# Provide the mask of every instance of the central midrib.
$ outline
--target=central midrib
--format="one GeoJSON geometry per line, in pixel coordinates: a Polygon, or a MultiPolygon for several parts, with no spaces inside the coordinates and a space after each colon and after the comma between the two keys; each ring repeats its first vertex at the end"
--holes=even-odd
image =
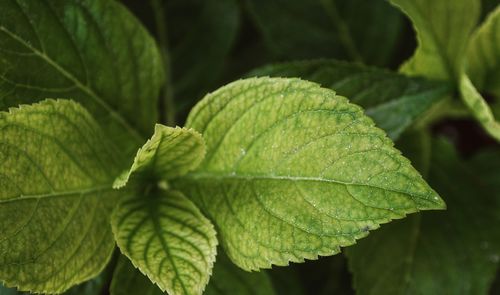
{"type": "Polygon", "coordinates": [[[392,192],[400,193],[408,195],[422,199],[432,202],[434,200],[427,195],[419,194],[401,190],[381,187],[382,186],[352,182],[346,182],[338,180],[315,177],[290,176],[270,175],[245,175],[233,173],[234,174],[218,174],[210,172],[193,172],[179,178],[184,179],[191,179],[195,181],[198,179],[227,180],[241,180],[245,181],[260,180],[295,181],[308,181],[330,183],[348,186],[362,186],[374,188],[392,192]]]}
{"type": "Polygon", "coordinates": [[[105,191],[109,190],[110,191],[115,190],[112,188],[112,184],[108,184],[104,185],[99,185],[92,187],[72,190],[64,191],[56,191],[38,194],[24,195],[20,195],[16,197],[7,199],[0,200],[0,204],[10,203],[18,201],[27,200],[33,200],[51,198],[72,196],[76,197],[93,193],[101,191],[105,191]]]}

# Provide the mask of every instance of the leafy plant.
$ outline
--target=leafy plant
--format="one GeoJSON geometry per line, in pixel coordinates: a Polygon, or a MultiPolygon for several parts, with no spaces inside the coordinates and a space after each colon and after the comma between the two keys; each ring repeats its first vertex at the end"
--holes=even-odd
{"type": "Polygon", "coordinates": [[[114,0],[0,0],[0,283],[0,294],[166,294],[177,295],[216,294],[358,294],[485,294],[499,292],[500,222],[500,124],[495,118],[500,114],[500,6],[477,0],[424,0],[358,1],[324,0],[312,1],[152,0],[150,5],[124,1],[154,30],[158,44],[148,31],[124,5],[114,0]],[[416,49],[409,59],[408,43],[412,36],[405,14],[416,32],[416,49]],[[485,139],[471,150],[464,147],[462,139],[485,139]],[[334,255],[312,263],[287,265],[334,255]],[[463,123],[474,131],[456,127],[463,123]],[[475,120],[484,129],[473,129],[475,120]]]}

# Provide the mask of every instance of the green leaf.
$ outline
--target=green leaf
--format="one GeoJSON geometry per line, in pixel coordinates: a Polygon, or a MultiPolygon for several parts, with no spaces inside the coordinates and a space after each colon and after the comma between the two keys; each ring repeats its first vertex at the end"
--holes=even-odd
{"type": "Polygon", "coordinates": [[[455,0],[451,1],[421,0],[389,0],[395,5],[408,15],[412,22],[417,35],[418,46],[414,54],[401,68],[401,72],[412,75],[422,75],[430,78],[457,81],[463,64],[467,48],[469,37],[477,22],[480,12],[480,0],[455,0]]]}
{"type": "Polygon", "coordinates": [[[191,129],[182,128],[178,127],[174,128],[156,124],[153,136],[137,153],[131,168],[119,177],[114,184],[115,189],[125,186],[131,175],[136,173],[143,177],[150,179],[168,179],[181,176],[194,169],[198,166],[203,159],[205,152],[205,147],[203,139],[199,133],[191,129]]]}
{"type": "Polygon", "coordinates": [[[166,2],[166,9],[168,33],[171,45],[171,69],[174,86],[174,96],[179,109],[186,112],[192,107],[197,100],[214,87],[220,76],[225,65],[225,61],[233,46],[239,29],[240,17],[240,10],[237,1],[233,0],[174,0],[166,2]]]}
{"type": "Polygon", "coordinates": [[[117,267],[115,269],[113,277],[110,288],[110,295],[146,294],[151,295],[161,295],[165,294],[144,275],[137,269],[133,265],[126,257],[122,256],[119,259],[117,267]]]}
{"type": "Polygon", "coordinates": [[[467,55],[467,72],[473,83],[478,89],[492,94],[500,100],[500,36],[500,5],[494,11],[490,13],[486,20],[472,37],[467,55]]]}
{"type": "Polygon", "coordinates": [[[351,270],[354,276],[354,284],[357,294],[385,294],[488,294],[488,290],[498,267],[500,251],[500,217],[498,213],[500,209],[500,190],[497,171],[500,171],[500,154],[496,150],[496,158],[489,157],[477,168],[464,162],[447,142],[439,141],[433,145],[430,174],[430,182],[442,196],[446,198],[448,210],[444,212],[427,212],[389,224],[347,250],[351,270]],[[483,177],[489,177],[489,181],[483,177]]]}
{"type": "Polygon", "coordinates": [[[3,0],[0,4],[0,110],[24,103],[32,103],[48,97],[65,97],[74,99],[88,109],[115,142],[119,143],[125,154],[132,154],[143,141],[143,136],[150,133],[153,125],[157,120],[157,98],[162,81],[162,73],[160,57],[154,41],[134,16],[119,3],[112,0],[46,0],[42,1],[20,0],[3,0]]]}
{"type": "Polygon", "coordinates": [[[297,77],[316,82],[335,91],[340,95],[347,97],[353,102],[365,108],[365,113],[373,119],[377,126],[385,130],[391,139],[396,140],[404,130],[410,126],[418,117],[442,99],[449,90],[445,84],[418,78],[411,78],[380,69],[366,67],[333,60],[315,60],[313,61],[301,61],[271,65],[254,70],[247,76],[297,77]]]}
{"type": "Polygon", "coordinates": [[[272,51],[280,58],[297,59],[325,57],[355,60],[377,65],[386,65],[394,55],[396,42],[401,32],[403,17],[399,12],[383,0],[352,0],[348,1],[332,0],[307,1],[295,0],[280,0],[276,1],[258,0],[247,0],[246,4],[261,31],[266,42],[272,51]]]}
{"type": "Polygon", "coordinates": [[[251,272],[251,273],[243,271],[237,267],[221,252],[217,257],[217,261],[214,267],[214,273],[205,291],[204,295],[276,295],[270,279],[266,272],[251,272]]]}
{"type": "Polygon", "coordinates": [[[444,208],[444,203],[394,147],[383,131],[375,127],[370,119],[364,115],[361,108],[349,103],[346,98],[338,96],[332,90],[321,88],[317,84],[297,79],[267,78],[254,78],[234,82],[206,96],[193,110],[188,117],[187,126],[201,132],[207,144],[207,154],[199,169],[173,182],[182,190],[215,222],[224,247],[232,261],[245,270],[251,270],[301,261],[305,258],[316,259],[318,255],[331,255],[339,252],[339,247],[350,245],[381,224],[419,210],[444,208]]]}
{"type": "Polygon", "coordinates": [[[112,183],[119,171],[114,150],[107,143],[97,124],[81,106],[71,101],[57,100],[47,100],[37,104],[13,109],[6,113],[0,113],[0,217],[0,281],[8,286],[34,292],[59,293],[78,283],[85,281],[97,275],[107,263],[114,248],[114,242],[109,223],[109,216],[119,193],[112,189],[112,183]]]}
{"type": "Polygon", "coordinates": [[[470,110],[476,119],[482,126],[486,132],[498,141],[500,141],[500,123],[496,121],[493,113],[490,107],[481,95],[476,89],[472,83],[467,75],[462,74],[460,81],[460,91],[462,98],[464,102],[470,110]]]}
{"type": "Polygon", "coordinates": [[[156,188],[142,195],[123,200],[114,211],[112,218],[112,225],[115,238],[120,249],[142,273],[146,275],[164,291],[172,295],[190,295],[202,293],[209,279],[215,259],[217,241],[212,224],[201,214],[197,207],[182,194],[176,191],[163,191],[156,188]]]}

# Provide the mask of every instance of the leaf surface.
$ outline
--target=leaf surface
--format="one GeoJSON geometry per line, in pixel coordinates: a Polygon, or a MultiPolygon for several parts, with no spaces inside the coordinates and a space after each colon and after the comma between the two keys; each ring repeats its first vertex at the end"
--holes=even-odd
{"type": "Polygon", "coordinates": [[[203,216],[195,205],[182,194],[176,191],[163,191],[155,189],[142,195],[123,200],[114,211],[112,218],[112,225],[115,238],[120,249],[142,273],[146,275],[164,291],[171,295],[187,295],[202,294],[210,276],[215,259],[217,242],[215,230],[210,222],[203,216]]]}
{"type": "Polygon", "coordinates": [[[143,141],[144,134],[148,134],[157,120],[157,98],[163,75],[159,54],[154,41],[134,16],[119,3],[113,0],[45,0],[41,1],[21,0],[1,0],[0,8],[0,110],[24,103],[31,103],[50,97],[62,97],[74,99],[82,104],[98,121],[112,139],[120,144],[127,155],[133,152],[143,141]]]}
{"type": "Polygon", "coordinates": [[[234,82],[205,97],[189,114],[187,126],[201,132],[206,141],[207,155],[198,169],[178,179],[173,183],[186,193],[215,222],[223,245],[230,258],[243,269],[250,270],[269,267],[273,264],[286,266],[289,261],[298,262],[308,259],[316,259],[318,255],[331,255],[339,252],[339,247],[350,245],[381,224],[419,210],[444,208],[444,203],[394,147],[382,130],[378,129],[359,107],[349,103],[346,98],[338,96],[331,90],[322,88],[317,84],[296,79],[268,78],[254,78],[234,82]]]}
{"type": "Polygon", "coordinates": [[[485,21],[472,37],[467,56],[467,72],[473,83],[479,90],[490,93],[500,100],[500,14],[500,4],[495,10],[490,13],[485,21]]]}
{"type": "Polygon", "coordinates": [[[97,275],[105,266],[114,248],[114,242],[109,223],[109,216],[119,192],[113,190],[111,185],[119,170],[118,159],[97,124],[81,106],[73,102],[61,100],[47,100],[37,104],[13,109],[6,113],[0,113],[0,233],[0,281],[8,286],[35,292],[60,293],[73,285],[87,280],[97,275]]]}
{"type": "Polygon", "coordinates": [[[440,79],[454,81],[458,81],[460,71],[463,66],[465,56],[469,37],[478,20],[480,12],[480,1],[476,0],[459,0],[447,1],[425,0],[390,0],[394,5],[398,7],[409,17],[412,22],[417,35],[418,46],[414,54],[401,68],[401,72],[412,75],[420,75],[434,79],[440,79]]]}
{"type": "Polygon", "coordinates": [[[499,152],[484,154],[469,163],[463,163],[450,144],[441,140],[433,144],[430,173],[430,182],[446,200],[448,209],[443,213],[426,212],[389,224],[347,250],[350,268],[354,277],[354,286],[358,294],[388,294],[488,294],[489,287],[494,278],[498,265],[500,250],[500,237],[498,230],[500,223],[500,190],[497,171],[500,171],[500,156],[499,152]]]}
{"type": "Polygon", "coordinates": [[[205,147],[203,139],[200,134],[193,130],[179,127],[171,128],[157,123],[153,136],[137,153],[132,166],[128,171],[117,179],[114,184],[115,188],[123,187],[128,181],[132,174],[139,174],[139,177],[144,177],[150,180],[154,180],[169,179],[175,177],[181,176],[197,167],[203,159],[205,152],[205,147]]]}
{"type": "Polygon", "coordinates": [[[385,130],[391,139],[396,140],[404,130],[408,127],[427,110],[445,96],[449,88],[443,83],[433,82],[418,78],[410,78],[400,74],[396,74],[385,70],[373,68],[332,60],[316,60],[312,61],[302,61],[270,65],[252,71],[247,76],[295,77],[319,83],[324,87],[335,90],[338,94],[349,98],[351,102],[358,104],[364,108],[366,114],[372,118],[379,127],[385,130]]]}

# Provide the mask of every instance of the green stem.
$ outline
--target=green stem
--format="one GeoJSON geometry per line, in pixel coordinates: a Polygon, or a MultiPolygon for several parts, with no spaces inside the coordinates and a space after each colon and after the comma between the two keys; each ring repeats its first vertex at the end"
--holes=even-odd
{"type": "Polygon", "coordinates": [[[163,1],[159,0],[151,0],[151,7],[153,8],[157,36],[162,57],[165,76],[165,84],[163,88],[163,92],[161,104],[160,117],[160,121],[168,125],[173,126],[176,124],[175,115],[174,93],[171,70],[171,61],[168,43],[167,26],[165,19],[164,6],[163,1]]]}
{"type": "Polygon", "coordinates": [[[339,35],[338,36],[344,47],[346,51],[349,55],[354,61],[359,63],[363,63],[363,59],[358,50],[351,36],[349,29],[345,23],[343,22],[341,17],[333,0],[321,0],[321,3],[326,13],[329,17],[332,22],[337,29],[339,35]]]}

